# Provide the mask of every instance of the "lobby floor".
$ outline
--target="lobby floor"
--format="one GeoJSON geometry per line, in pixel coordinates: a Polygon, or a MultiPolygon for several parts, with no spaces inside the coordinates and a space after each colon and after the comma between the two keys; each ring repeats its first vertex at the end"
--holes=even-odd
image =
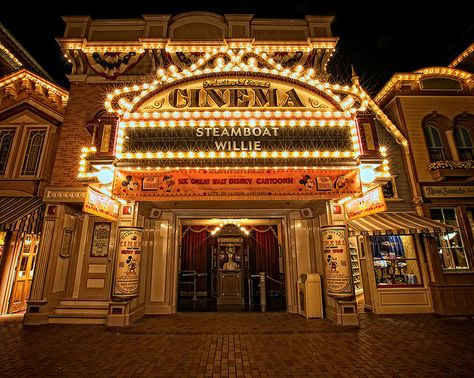
{"type": "Polygon", "coordinates": [[[371,314],[360,314],[360,328],[340,327],[325,319],[306,319],[287,313],[227,313],[180,313],[170,316],[145,317],[128,328],[109,328],[98,325],[52,325],[23,327],[20,321],[0,322],[0,375],[6,377],[38,376],[105,377],[145,377],[152,376],[175,377],[219,377],[223,376],[244,377],[301,377],[305,376],[356,377],[472,376],[474,369],[474,318],[440,318],[433,315],[413,315],[379,316],[371,314]]]}

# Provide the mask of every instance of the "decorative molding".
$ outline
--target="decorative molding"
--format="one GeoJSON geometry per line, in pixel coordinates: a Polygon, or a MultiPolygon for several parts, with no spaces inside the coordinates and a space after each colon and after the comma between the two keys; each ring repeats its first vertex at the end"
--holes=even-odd
{"type": "Polygon", "coordinates": [[[48,188],[44,197],[44,202],[84,202],[86,195],[86,188],[74,189],[60,189],[48,188]]]}

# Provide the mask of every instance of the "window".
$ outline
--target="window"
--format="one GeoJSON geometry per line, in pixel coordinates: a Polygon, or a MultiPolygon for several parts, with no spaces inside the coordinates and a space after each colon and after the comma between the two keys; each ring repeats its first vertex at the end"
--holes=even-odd
{"type": "MultiPolygon", "coordinates": [[[[448,232],[438,235],[437,243],[443,269],[447,270],[458,269],[468,269],[469,267],[462,239],[459,231],[454,231],[452,232],[448,232]]],[[[458,225],[455,208],[430,208],[431,218],[448,225],[458,227],[458,225]]]]}
{"type": "Polygon", "coordinates": [[[31,130],[29,131],[27,147],[23,164],[21,172],[22,175],[36,175],[38,170],[39,164],[41,159],[41,155],[43,147],[46,134],[46,130],[31,130]]]}
{"type": "Polygon", "coordinates": [[[421,285],[422,281],[416,255],[415,243],[412,235],[398,235],[390,236],[373,236],[371,239],[375,276],[377,287],[394,287],[416,285],[421,285]]]}
{"type": "Polygon", "coordinates": [[[424,132],[426,141],[428,148],[429,153],[431,162],[441,161],[445,160],[444,148],[443,144],[439,130],[435,127],[431,126],[424,126],[424,132]]]}
{"type": "Polygon", "coordinates": [[[4,129],[0,131],[0,175],[4,175],[6,168],[11,147],[13,143],[13,139],[15,134],[15,129],[4,129]]]}
{"type": "Polygon", "coordinates": [[[456,126],[454,129],[454,134],[456,145],[458,149],[459,157],[461,161],[472,160],[474,159],[474,155],[473,151],[474,151],[471,137],[470,132],[465,127],[461,126],[456,126]]]}

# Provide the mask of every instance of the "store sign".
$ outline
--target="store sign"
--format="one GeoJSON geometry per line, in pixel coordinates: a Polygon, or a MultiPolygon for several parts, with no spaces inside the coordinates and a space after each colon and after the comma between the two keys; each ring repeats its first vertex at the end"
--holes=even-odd
{"type": "Polygon", "coordinates": [[[133,297],[138,295],[140,262],[142,243],[142,237],[143,229],[140,227],[119,227],[119,242],[117,250],[114,280],[114,285],[113,296],[118,297],[133,297]]]}
{"type": "Polygon", "coordinates": [[[328,295],[335,297],[344,297],[353,296],[353,292],[351,268],[350,258],[347,245],[347,228],[344,226],[323,226],[321,229],[325,270],[325,275],[328,295]]]}
{"type": "Polygon", "coordinates": [[[470,197],[474,197],[474,186],[458,186],[460,185],[453,186],[449,186],[443,185],[445,186],[423,186],[423,192],[425,197],[434,198],[441,198],[470,197]]]}
{"type": "MultiPolygon", "coordinates": [[[[269,154],[273,151],[296,151],[312,153],[318,151],[340,152],[342,157],[344,152],[353,152],[353,143],[350,127],[346,126],[339,127],[339,121],[333,121],[333,127],[328,127],[324,115],[325,111],[336,111],[335,107],[324,97],[302,87],[296,86],[277,80],[269,81],[258,78],[224,78],[200,80],[162,91],[147,100],[139,107],[138,111],[149,115],[156,111],[160,112],[162,118],[156,118],[155,126],[159,126],[161,121],[172,121],[174,126],[179,126],[180,121],[188,121],[197,116],[200,120],[195,122],[194,127],[127,127],[121,148],[123,154],[132,153],[163,152],[159,160],[167,159],[167,152],[187,154],[190,150],[196,154],[200,152],[214,152],[218,158],[220,152],[254,152],[265,151],[269,153],[265,161],[274,160],[269,154]],[[284,112],[300,110],[302,118],[306,109],[320,113],[319,117],[304,119],[307,126],[301,127],[299,121],[292,121],[284,112]],[[286,126],[282,126],[279,119],[272,121],[264,112],[271,109],[280,112],[286,126]],[[230,118],[221,125],[212,114],[215,109],[225,116],[226,110],[230,118]],[[246,111],[252,111],[254,119],[250,121],[246,111]],[[325,123],[324,127],[319,126],[320,121],[325,123]],[[174,118],[175,113],[182,118],[174,118]]],[[[225,165],[234,165],[235,159],[228,158],[225,165]]],[[[179,159],[181,163],[189,164],[184,156],[179,159]]],[[[340,121],[346,122],[344,115],[340,121]]]]}
{"type": "Polygon", "coordinates": [[[333,110],[334,106],[329,101],[302,87],[296,87],[283,81],[275,80],[271,81],[259,78],[253,78],[219,77],[221,78],[198,80],[163,91],[146,101],[140,106],[139,111],[169,110],[184,109],[218,109],[245,108],[249,109],[264,108],[302,108],[306,107],[324,110],[333,110]]]}
{"type": "Polygon", "coordinates": [[[376,213],[386,211],[387,207],[383,193],[382,188],[379,186],[366,192],[360,197],[350,201],[344,204],[345,208],[345,212],[348,220],[350,220],[376,213]]]}
{"type": "Polygon", "coordinates": [[[83,211],[90,214],[96,215],[109,220],[116,221],[118,218],[120,203],[113,199],[88,187],[87,189],[86,196],[83,207],[83,211]]]}
{"type": "Polygon", "coordinates": [[[328,169],[324,170],[314,169],[290,169],[286,170],[272,169],[262,170],[248,169],[208,170],[183,169],[179,170],[145,171],[140,172],[128,171],[116,171],[113,187],[113,195],[131,201],[202,200],[293,200],[332,199],[360,193],[361,189],[358,170],[328,169]]]}

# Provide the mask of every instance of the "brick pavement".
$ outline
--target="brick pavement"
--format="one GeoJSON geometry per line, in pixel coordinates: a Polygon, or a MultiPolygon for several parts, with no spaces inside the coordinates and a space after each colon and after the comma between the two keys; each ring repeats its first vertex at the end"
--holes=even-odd
{"type": "Polygon", "coordinates": [[[465,318],[438,318],[432,315],[377,316],[372,314],[360,314],[361,325],[359,329],[340,327],[324,319],[306,319],[286,313],[181,313],[172,316],[147,317],[128,328],[110,328],[94,325],[48,325],[37,327],[23,327],[19,322],[7,322],[0,325],[0,376],[10,377],[24,376],[141,377],[154,376],[233,377],[256,376],[262,377],[345,376],[355,377],[474,376],[474,320],[465,318]]]}

